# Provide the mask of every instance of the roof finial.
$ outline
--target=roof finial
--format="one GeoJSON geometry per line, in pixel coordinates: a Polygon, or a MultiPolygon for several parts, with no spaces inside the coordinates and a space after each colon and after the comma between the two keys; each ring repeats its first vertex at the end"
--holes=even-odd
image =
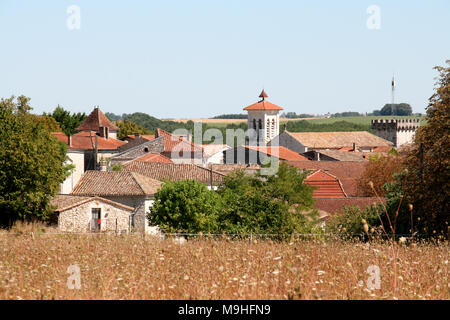
{"type": "Polygon", "coordinates": [[[269,96],[265,93],[264,88],[259,96],[263,100],[269,96]]]}

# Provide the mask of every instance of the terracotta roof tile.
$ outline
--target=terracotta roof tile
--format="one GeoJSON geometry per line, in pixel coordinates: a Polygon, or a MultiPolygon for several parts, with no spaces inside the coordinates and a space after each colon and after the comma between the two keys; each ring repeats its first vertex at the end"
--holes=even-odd
{"type": "MultiPolygon", "coordinates": [[[[58,133],[51,133],[59,140],[65,142],[69,149],[92,150],[93,148],[93,143],[95,146],[95,140],[96,132],[92,131],[83,131],[78,133],[71,136],[71,144],[69,147],[69,137],[64,134],[58,133]]],[[[98,146],[98,150],[115,150],[126,143],[126,142],[112,138],[106,139],[102,137],[97,135],[98,146]]]]}
{"type": "Polygon", "coordinates": [[[157,153],[150,153],[135,159],[135,161],[150,162],[156,162],[169,163],[173,163],[173,161],[169,158],[157,153]]]}
{"type": "Polygon", "coordinates": [[[308,161],[309,160],[305,157],[291,150],[281,146],[279,147],[268,147],[254,146],[250,146],[246,145],[245,148],[253,150],[278,158],[282,160],[293,161],[300,161],[304,160],[308,161]]]}
{"type": "Polygon", "coordinates": [[[120,129],[110,121],[107,118],[102,112],[99,108],[94,108],[94,109],[84,121],[78,126],[77,131],[93,131],[100,132],[100,127],[108,127],[110,130],[117,131],[120,129]]]}
{"type": "Polygon", "coordinates": [[[336,198],[340,198],[347,197],[340,182],[336,177],[332,175],[321,170],[318,170],[308,175],[304,182],[312,186],[317,187],[313,192],[314,197],[336,198]]]}
{"type": "Polygon", "coordinates": [[[350,161],[288,161],[287,163],[297,168],[307,170],[317,170],[321,169],[322,171],[327,172],[333,175],[339,179],[342,184],[343,188],[345,192],[348,196],[357,196],[358,194],[357,186],[356,181],[361,175],[364,169],[368,162],[364,161],[356,161],[358,162],[350,161]]]}
{"type": "Polygon", "coordinates": [[[98,201],[105,202],[114,206],[130,211],[134,211],[134,207],[127,206],[120,203],[96,196],[92,197],[86,197],[66,195],[58,195],[50,201],[56,207],[55,212],[60,213],[88,202],[93,201],[98,201]]]}
{"type": "Polygon", "coordinates": [[[120,172],[90,171],[89,169],[82,177],[73,190],[72,195],[94,196],[111,196],[134,195],[152,195],[161,187],[162,182],[134,172],[128,172],[124,171],[120,172]]]}
{"type": "MultiPolygon", "coordinates": [[[[173,181],[193,179],[210,185],[211,172],[209,169],[193,164],[177,164],[154,162],[133,161],[125,165],[124,171],[136,172],[151,178],[163,181],[165,179],[173,181]]],[[[212,175],[213,185],[217,185],[222,183],[224,179],[224,175],[216,171],[212,171],[212,175]]]]}
{"type": "MultiPolygon", "coordinates": [[[[148,141],[155,139],[155,135],[149,134],[142,134],[137,138],[141,138],[144,139],[148,141]]],[[[137,139],[135,138],[137,137],[133,134],[131,135],[127,135],[127,139],[128,138],[131,140],[137,139]]]]}
{"type": "Polygon", "coordinates": [[[266,100],[262,100],[258,102],[244,108],[242,109],[245,110],[249,111],[254,110],[283,110],[283,108],[270,102],[266,100]]]}
{"type": "Polygon", "coordinates": [[[352,147],[355,142],[357,147],[363,147],[370,148],[368,147],[393,146],[393,143],[370,133],[366,131],[342,132],[289,132],[285,131],[303,145],[309,148],[334,149],[340,149],[346,147],[352,147]]]}
{"type": "Polygon", "coordinates": [[[203,149],[201,145],[197,145],[190,141],[187,141],[179,135],[175,135],[159,128],[157,128],[156,137],[164,137],[164,152],[168,153],[175,150],[179,150],[203,153],[203,149]]]}

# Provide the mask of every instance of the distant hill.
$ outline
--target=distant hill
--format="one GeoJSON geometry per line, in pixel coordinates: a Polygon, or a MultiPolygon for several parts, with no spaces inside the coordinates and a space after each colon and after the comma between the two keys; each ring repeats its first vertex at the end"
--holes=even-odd
{"type": "Polygon", "coordinates": [[[224,115],[219,115],[212,118],[213,119],[247,119],[247,114],[222,114],[224,115]]]}
{"type": "Polygon", "coordinates": [[[193,125],[193,123],[187,122],[188,123],[183,123],[172,121],[164,121],[149,115],[145,113],[140,112],[136,112],[131,114],[127,114],[117,115],[113,113],[108,112],[104,115],[112,121],[123,120],[128,120],[133,122],[137,124],[154,133],[158,127],[159,128],[171,132],[177,129],[181,128],[190,129],[193,125]]]}

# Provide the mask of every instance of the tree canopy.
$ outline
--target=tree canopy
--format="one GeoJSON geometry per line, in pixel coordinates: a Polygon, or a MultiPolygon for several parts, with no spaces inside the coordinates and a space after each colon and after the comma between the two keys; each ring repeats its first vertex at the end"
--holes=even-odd
{"type": "Polygon", "coordinates": [[[412,115],[412,109],[410,105],[406,103],[402,103],[398,104],[385,104],[381,110],[380,111],[380,115],[384,115],[403,116],[407,116],[412,115]]]}
{"type": "Polygon", "coordinates": [[[118,139],[121,139],[127,136],[135,133],[146,134],[150,134],[150,131],[137,124],[132,121],[128,120],[118,120],[114,122],[117,127],[119,127],[118,135],[118,139]]]}
{"type": "Polygon", "coordinates": [[[297,232],[309,232],[318,228],[317,219],[317,211],[313,208],[312,187],[303,183],[305,174],[286,164],[281,164],[276,175],[272,176],[250,175],[246,174],[242,171],[237,171],[226,177],[225,182],[217,191],[207,189],[206,185],[195,181],[166,182],[155,196],[155,202],[148,215],[150,225],[158,225],[163,232],[175,232],[196,233],[200,232],[242,234],[254,233],[269,234],[291,234],[297,232]]]}
{"type": "Polygon", "coordinates": [[[87,117],[85,113],[72,113],[66,110],[62,107],[59,104],[52,113],[48,114],[44,113],[44,116],[49,116],[55,119],[59,124],[63,132],[67,135],[76,134],[76,129],[87,117]]]}
{"type": "Polygon", "coordinates": [[[60,183],[62,183],[67,175],[67,168],[64,164],[66,157],[66,146],[50,134],[44,123],[37,121],[35,116],[28,113],[32,109],[29,103],[30,99],[24,96],[20,96],[16,100],[14,96],[0,101],[0,226],[11,226],[16,219],[31,219],[35,218],[45,220],[48,216],[48,207],[50,198],[56,194],[60,183]]]}

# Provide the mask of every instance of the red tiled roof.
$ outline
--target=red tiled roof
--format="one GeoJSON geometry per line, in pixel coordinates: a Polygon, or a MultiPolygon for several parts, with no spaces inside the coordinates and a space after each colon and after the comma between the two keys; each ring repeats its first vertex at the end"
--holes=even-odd
{"type": "Polygon", "coordinates": [[[254,146],[250,146],[246,145],[245,148],[253,150],[278,158],[282,160],[293,161],[303,161],[301,160],[309,161],[307,158],[291,150],[281,146],[279,147],[268,147],[254,146]]]}
{"type": "Polygon", "coordinates": [[[135,172],[129,172],[125,171],[119,172],[112,172],[88,170],[84,174],[73,190],[72,195],[89,196],[112,196],[135,195],[152,195],[161,187],[162,182],[140,174],[135,172]]]}
{"type": "Polygon", "coordinates": [[[346,197],[346,195],[339,180],[335,177],[321,170],[318,170],[311,174],[306,178],[304,182],[312,186],[317,187],[313,192],[313,197],[336,198],[341,198],[346,197]]]}
{"type": "Polygon", "coordinates": [[[159,128],[157,128],[156,133],[156,137],[163,136],[164,142],[164,152],[180,151],[203,152],[203,148],[197,145],[190,141],[187,141],[180,136],[179,135],[175,135],[159,128]]]}
{"type": "MultiPolygon", "coordinates": [[[[344,207],[357,206],[362,209],[375,203],[377,203],[380,201],[375,197],[359,197],[355,198],[314,198],[315,202],[314,206],[318,209],[326,212],[330,214],[338,214],[343,212],[344,207]]],[[[381,200],[384,202],[384,198],[381,200]]]]}
{"type": "Polygon", "coordinates": [[[357,196],[358,194],[357,186],[356,181],[361,175],[364,169],[368,162],[364,161],[357,161],[359,162],[351,161],[287,161],[288,164],[300,169],[309,170],[318,170],[320,169],[333,175],[341,181],[345,193],[349,196],[357,196]]]}
{"type": "Polygon", "coordinates": [[[340,132],[290,132],[284,131],[305,146],[309,148],[324,149],[339,149],[347,147],[352,147],[354,142],[357,148],[364,147],[366,148],[371,147],[388,146],[392,147],[393,143],[370,133],[366,131],[340,132]]]}
{"type": "Polygon", "coordinates": [[[282,110],[284,109],[279,106],[274,104],[266,100],[262,100],[258,102],[244,108],[242,109],[245,110],[282,110]]]}
{"type": "Polygon", "coordinates": [[[55,212],[60,213],[64,211],[68,210],[83,204],[95,200],[103,202],[119,207],[128,211],[134,211],[134,207],[127,206],[120,203],[96,196],[92,197],[75,196],[69,195],[58,195],[51,200],[51,204],[56,207],[55,212]]]}
{"type": "MultiPolygon", "coordinates": [[[[194,164],[176,164],[156,162],[151,162],[133,161],[125,165],[124,171],[136,172],[143,175],[162,181],[166,179],[173,181],[193,179],[210,185],[211,174],[211,170],[194,164]]],[[[212,179],[213,185],[221,184],[226,176],[216,171],[212,171],[212,179]]]]}
{"type": "Polygon", "coordinates": [[[120,129],[116,126],[110,121],[107,118],[101,111],[100,109],[96,107],[83,122],[78,126],[77,131],[93,131],[100,132],[100,127],[107,127],[111,130],[117,131],[120,129]]]}
{"type": "Polygon", "coordinates": [[[149,153],[134,160],[134,161],[151,162],[172,163],[174,162],[169,158],[157,153],[149,153]]]}
{"type": "Polygon", "coordinates": [[[378,152],[385,153],[389,152],[392,148],[392,146],[378,146],[380,147],[376,147],[371,151],[374,152],[378,152]]]}
{"type": "MultiPolygon", "coordinates": [[[[147,134],[149,135],[145,134],[140,134],[142,135],[138,136],[149,141],[155,139],[155,135],[147,134]]],[[[127,135],[127,137],[133,140],[137,137],[133,134],[134,135],[127,135]]]]}
{"type": "MultiPolygon", "coordinates": [[[[69,145],[69,137],[62,133],[52,133],[58,140],[62,141],[68,145],[68,148],[71,149],[92,150],[95,143],[96,132],[92,131],[83,131],[78,133],[71,136],[71,145],[69,145]]],[[[100,136],[97,136],[98,146],[98,150],[115,150],[122,145],[126,144],[126,142],[112,138],[106,139],[100,136]]]]}

